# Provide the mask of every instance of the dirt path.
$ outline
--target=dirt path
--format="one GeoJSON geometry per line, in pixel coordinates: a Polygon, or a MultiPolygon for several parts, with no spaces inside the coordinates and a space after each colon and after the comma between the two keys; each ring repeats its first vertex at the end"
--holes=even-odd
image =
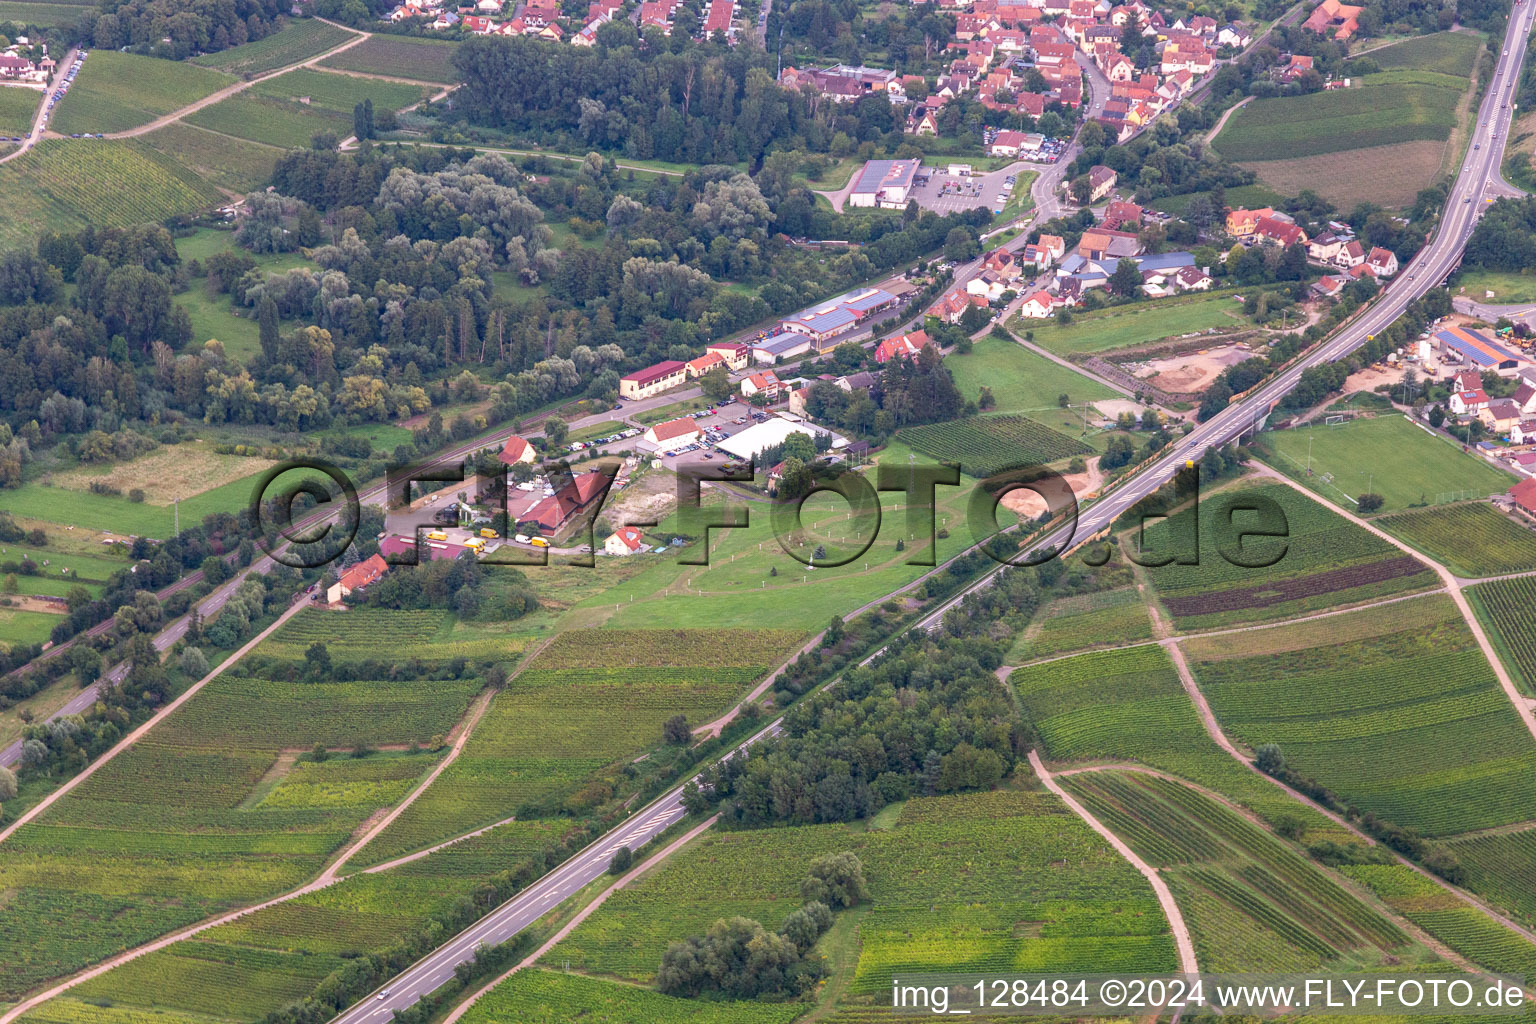
{"type": "Polygon", "coordinates": [[[294,70],[312,66],[325,59],[358,45],[371,37],[371,33],[357,33],[352,39],[308,59],[232,84],[182,108],[155,119],[147,124],[120,132],[103,134],[106,139],[123,139],[143,135],[180,120],[203,109],[248,89],[252,86],[294,70]]]}
{"type": "Polygon", "coordinates": [[[1422,561],[1437,573],[1493,670],[1501,687],[1532,737],[1536,740],[1536,699],[1523,696],[1508,673],[1463,593],[1460,579],[1447,568],[1350,511],[1323,499],[1297,482],[1267,466],[1257,465],[1259,474],[1281,482],[1309,498],[1323,503],[1344,518],[1398,549],[1422,561]]]}
{"type": "Polygon", "coordinates": [[[481,998],[516,973],[531,966],[591,915],[615,892],[629,885],[692,841],[718,821],[718,815],[714,815],[685,834],[614,882],[553,935],[519,963],[478,989],[452,1010],[443,1020],[443,1024],[454,1024],[481,998]]]}
{"type": "Polygon", "coordinates": [[[1231,116],[1254,99],[1256,97],[1248,96],[1226,110],[1206,136],[1206,144],[1210,145],[1225,126],[1231,116]]]}
{"type": "Polygon", "coordinates": [[[1181,973],[1198,973],[1198,966],[1192,940],[1179,908],[1166,884],[1155,870],[1060,786],[1045,767],[1037,750],[1031,750],[1029,756],[1030,764],[1043,785],[1063,802],[1096,832],[1109,842],[1117,851],[1148,880],[1164,912],[1175,940],[1179,955],[1181,973]]]}

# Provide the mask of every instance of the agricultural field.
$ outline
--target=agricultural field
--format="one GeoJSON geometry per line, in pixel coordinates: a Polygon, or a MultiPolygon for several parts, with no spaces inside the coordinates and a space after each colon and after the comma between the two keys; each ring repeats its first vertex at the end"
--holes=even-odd
{"type": "Polygon", "coordinates": [[[1356,87],[1291,97],[1258,99],[1235,112],[1213,144],[1228,159],[1240,162],[1280,160],[1421,140],[1444,141],[1455,125],[1455,111],[1467,81],[1464,67],[1460,76],[1420,71],[1397,71],[1363,76],[1356,87]]]}
{"type": "Polygon", "coordinates": [[[1536,607],[1536,578],[1527,577],[1479,584],[1464,591],[1506,668],[1526,693],[1536,693],[1536,635],[1531,626],[1532,609],[1536,607]]]}
{"type": "MultiPolygon", "coordinates": [[[[184,729],[179,738],[201,740],[199,745],[170,746],[151,737],[126,751],[10,839],[0,881],[14,895],[0,911],[0,944],[11,952],[2,995],[11,999],[30,987],[218,911],[275,895],[308,880],[369,814],[400,799],[435,759],[429,755],[382,755],[295,764],[274,750],[282,738],[269,736],[266,750],[225,747],[222,736],[190,736],[184,729]]],[[[235,710],[257,728],[265,709],[258,698],[235,710]]]]}
{"type": "Polygon", "coordinates": [[[406,78],[428,83],[451,84],[459,80],[450,60],[457,45],[453,42],[395,36],[376,35],[359,44],[320,62],[320,66],[339,70],[406,78]]]}
{"type": "Polygon", "coordinates": [[[312,642],[325,642],[333,659],[350,661],[391,657],[391,649],[408,651],[410,657],[427,663],[458,658],[515,661],[531,640],[526,632],[502,622],[493,633],[482,634],[480,630],[444,610],[398,610],[362,607],[335,614],[317,612],[295,616],[282,626],[261,650],[263,654],[286,660],[300,661],[312,642]]]}
{"type": "Polygon", "coordinates": [[[1094,771],[1066,777],[1062,782],[1094,815],[1162,873],[1188,916],[1200,966],[1209,971],[1304,971],[1346,958],[1353,970],[1365,969],[1363,963],[1397,963],[1412,942],[1397,926],[1328,877],[1319,867],[1228,807],[1182,783],[1132,771],[1094,771]]]}
{"type": "Polygon", "coordinates": [[[192,58],[190,63],[238,76],[253,75],[271,71],[307,60],[355,38],[356,34],[338,26],[312,19],[291,20],[282,30],[259,40],[217,52],[192,58]]]}
{"type": "Polygon", "coordinates": [[[1484,46],[1484,37],[1479,33],[1446,31],[1413,38],[1371,50],[1368,57],[1386,70],[1409,70],[1428,71],[1453,76],[1465,76],[1479,50],[1484,46]]]}
{"type": "Polygon", "coordinates": [[[1265,190],[1292,197],[1308,189],[1342,209],[1351,209],[1365,201],[1397,209],[1412,207],[1418,192],[1429,186],[1448,169],[1448,162],[1454,153],[1450,142],[1440,139],[1411,141],[1293,158],[1258,161],[1242,165],[1259,175],[1265,190]]]}
{"type": "Polygon", "coordinates": [[[1372,490],[1384,498],[1383,512],[1462,499],[1484,497],[1507,490],[1514,480],[1512,475],[1460,450],[1459,446],[1421,429],[1400,415],[1385,415],[1333,425],[1262,433],[1259,448],[1272,465],[1332,501],[1352,510],[1360,494],[1372,490]]]}
{"type": "Polygon", "coordinates": [[[1536,274],[1528,272],[1503,272],[1483,270],[1471,270],[1461,273],[1456,280],[1458,286],[1466,295],[1476,297],[1479,301],[1496,302],[1501,304],[1536,303],[1536,274]]]}
{"type": "Polygon", "coordinates": [[[250,89],[189,116],[188,123],[242,139],[287,148],[308,146],[310,138],[318,132],[331,131],[343,137],[351,134],[353,106],[367,97],[372,98],[376,110],[396,110],[416,103],[428,93],[423,87],[303,68],[264,80],[250,89]]]}
{"type": "Polygon", "coordinates": [[[775,929],[798,904],[798,883],[810,861],[821,854],[851,850],[862,860],[871,895],[869,906],[841,912],[858,916],[849,977],[835,978],[829,987],[848,990],[851,1005],[871,1005],[889,988],[892,975],[925,970],[1167,970],[1177,963],[1166,921],[1144,879],[1059,801],[1049,794],[1006,790],[949,797],[919,798],[886,810],[872,826],[833,824],[707,834],[610,899],[545,956],[544,964],[649,985],[668,943],[702,932],[717,918],[740,914],[775,929]]]}
{"type": "MultiPolygon", "coordinates": [[[[1439,581],[1429,567],[1283,484],[1231,487],[1201,497],[1197,564],[1171,564],[1144,570],[1160,602],[1181,630],[1200,630],[1251,622],[1269,621],[1430,587],[1439,581]],[[1241,561],[1274,563],[1257,569],[1239,565],[1220,552],[1241,530],[1281,529],[1282,523],[1265,523],[1257,513],[1232,511],[1256,504],[1255,500],[1275,502],[1284,516],[1285,539],[1249,535],[1242,543],[1241,561]]],[[[1121,538],[1122,548],[1140,550],[1142,560],[1178,555],[1176,544],[1189,536],[1194,510],[1186,508],[1168,518],[1151,521],[1138,543],[1134,529],[1121,538]]]]}
{"type": "Polygon", "coordinates": [[[1093,449],[1084,443],[1023,416],[1001,415],[972,417],[951,422],[904,428],[897,438],[912,448],[939,461],[958,463],[965,474],[980,479],[1008,469],[1049,464],[1075,456],[1093,454],[1093,449]]]}
{"type": "Polygon", "coordinates": [[[1031,660],[1098,646],[1117,645],[1153,637],[1151,622],[1141,594],[1134,586],[1119,589],[1093,592],[1057,599],[1042,607],[1027,628],[1020,634],[1007,658],[1008,664],[1021,664],[1031,660]]]}
{"type": "Polygon", "coordinates": [[[77,22],[84,15],[93,11],[93,7],[86,5],[55,3],[44,0],[33,2],[26,0],[0,0],[0,22],[10,21],[44,27],[71,25],[77,22]]]}
{"type": "Polygon", "coordinates": [[[30,131],[35,115],[44,95],[40,90],[13,86],[0,88],[0,134],[7,136],[21,136],[30,131]]]}
{"type": "MultiPolygon", "coordinates": [[[[188,124],[178,122],[167,125],[141,137],[138,142],[190,169],[212,184],[237,192],[246,193],[264,185],[270,180],[280,150],[215,134],[188,124]]],[[[252,338],[256,337],[256,328],[253,320],[251,326],[252,338]]]]}
{"type": "Polygon", "coordinates": [[[1056,354],[1066,356],[1078,353],[1099,353],[1117,348],[1200,332],[1224,333],[1253,326],[1243,317],[1241,305],[1233,300],[1231,291],[1223,290],[1187,297],[1132,303],[1082,314],[1074,313],[1071,325],[1014,317],[1008,321],[1008,329],[1021,336],[1031,334],[1035,343],[1056,354]]]}
{"type": "Polygon", "coordinates": [[[174,501],[187,501],[211,489],[250,477],[271,467],[275,462],[264,458],[218,453],[209,442],[194,441],[173,445],[163,445],[146,454],[127,461],[98,466],[88,465],[50,475],[52,486],[70,491],[89,492],[92,484],[114,488],[126,494],[135,489],[143,490],[146,504],[168,506],[174,501]]]}
{"type": "Polygon", "coordinates": [[[1430,880],[1401,865],[1346,866],[1339,870],[1361,882],[1390,907],[1451,949],[1475,963],[1496,973],[1529,976],[1536,971],[1536,945],[1501,925],[1430,880]]]}
{"type": "Polygon", "coordinates": [[[1125,649],[1084,654],[1012,671],[1009,680],[1025,716],[1039,733],[1047,760],[1065,765],[1104,760],[1136,762],[1177,776],[1228,796],[1273,822],[1293,817],[1304,822],[1308,835],[1333,833],[1337,828],[1323,816],[1291,798],[1223,751],[1208,735],[1166,652],[1156,643],[1125,649]]]}
{"type": "Polygon", "coordinates": [[[1536,924],[1536,828],[1524,827],[1517,830],[1498,831],[1454,839],[1447,845],[1460,860],[1467,874],[1466,886],[1504,909],[1508,914],[1528,927],[1536,924]]]}
{"type": "Polygon", "coordinates": [[[1072,404],[1123,397],[1106,385],[1043,357],[1018,344],[1000,340],[989,335],[975,342],[970,353],[949,355],[946,359],[961,393],[967,400],[976,400],[983,385],[991,388],[998,413],[1023,413],[1059,431],[1075,434],[1081,430],[1082,416],[1076,409],[1066,410],[1059,407],[1059,395],[1067,394],[1072,404]]]}
{"type": "Polygon", "coordinates": [[[211,1020],[256,1021],[311,993],[325,980],[365,953],[379,954],[497,874],[519,864],[526,856],[552,846],[560,837],[558,829],[515,824],[387,872],[349,877],[334,885],[252,913],[107,972],[25,1015],[28,1024],[192,1024],[207,1024],[211,1020]]]}
{"type": "Polygon", "coordinates": [[[525,1024],[564,1024],[579,1021],[641,1021],[671,1024],[788,1024],[802,1014],[804,1007],[795,1003],[776,1004],[747,1001],[709,1001],[670,997],[651,990],[537,968],[514,975],[476,1003],[461,1019],[466,1024],[496,1024],[512,1020],[525,1024]]]}
{"type": "MultiPolygon", "coordinates": [[[[40,228],[58,231],[78,231],[89,223],[98,226],[129,226],[202,210],[223,202],[223,195],[193,172],[138,142],[90,141],[47,139],[17,158],[0,166],[0,193],[7,197],[7,216],[0,224],[0,248],[30,243],[40,228]]],[[[185,66],[156,61],[177,69],[185,66]]]]}
{"type": "Polygon", "coordinates": [[[1536,533],[1487,503],[1471,503],[1412,510],[1383,517],[1376,524],[1427,554],[1460,577],[1485,577],[1536,569],[1536,533]]]}
{"type": "Polygon", "coordinates": [[[1276,742],[1289,765],[1332,790],[1344,800],[1398,824],[1435,837],[1525,821],[1536,798],[1536,743],[1513,710],[1455,605],[1442,595],[1244,634],[1241,644],[1214,637],[1184,644],[1191,667],[1219,720],[1233,738],[1251,747],[1276,742]]]}
{"type": "Polygon", "coordinates": [[[680,713],[693,725],[707,723],[725,711],[804,639],[799,632],[776,630],[567,630],[538,652],[509,686],[496,696],[459,757],[416,802],[360,855],[368,863],[380,862],[512,816],[525,819],[562,808],[578,789],[593,783],[606,790],[605,777],[661,740],[663,722],[680,713]]]}
{"type": "Polygon", "coordinates": [[[93,50],[64,99],[58,105],[50,127],[61,133],[111,133],[132,129],[191,104],[235,82],[234,77],[185,63],[107,50],[93,50]]]}

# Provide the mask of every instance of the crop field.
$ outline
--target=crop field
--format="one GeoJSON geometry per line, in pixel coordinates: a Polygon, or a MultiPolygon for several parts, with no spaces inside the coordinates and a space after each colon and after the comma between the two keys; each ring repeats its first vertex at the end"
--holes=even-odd
{"type": "Polygon", "coordinates": [[[312,135],[322,131],[333,131],[342,136],[351,135],[353,105],[369,97],[377,110],[395,110],[414,104],[428,94],[425,87],[303,68],[262,81],[244,92],[195,113],[186,120],[191,124],[247,140],[287,148],[307,146],[312,135]]]}
{"type": "MultiPolygon", "coordinates": [[[[63,231],[81,230],[89,223],[98,226],[129,226],[205,209],[222,201],[222,194],[189,170],[135,142],[48,140],[0,167],[0,194],[6,195],[8,216],[0,224],[0,247],[14,246],[32,239],[40,227],[63,231]]],[[[155,61],[177,69],[184,66],[165,61],[155,61]]]]}
{"type": "Polygon", "coordinates": [[[863,861],[872,904],[859,922],[860,947],[851,982],[860,997],[888,991],[893,973],[927,970],[1165,970],[1176,962],[1165,920],[1143,879],[1055,798],[1042,793],[997,792],[909,800],[890,828],[863,829],[838,824],[708,834],[629,887],[619,891],[544,958],[546,964],[648,984],[668,943],[704,931],[715,918],[741,913],[776,928],[798,904],[798,882],[810,860],[824,853],[851,849],[863,861]]]}
{"type": "Polygon", "coordinates": [[[1467,887],[1501,907],[1512,917],[1528,926],[1536,924],[1536,830],[1529,827],[1514,831],[1488,833],[1451,840],[1448,845],[1461,861],[1467,873],[1467,887]]]}
{"type": "Polygon", "coordinates": [[[353,33],[334,25],[312,19],[292,20],[281,31],[253,42],[193,58],[190,63],[239,76],[267,72],[306,60],[342,44],[355,37],[353,33]]]}
{"type": "Polygon", "coordinates": [[[1345,867],[1340,870],[1368,887],[1389,906],[1453,950],[1481,966],[1497,973],[1530,975],[1536,968],[1536,945],[1485,916],[1433,882],[1401,864],[1345,867]]]}
{"type": "MultiPolygon", "coordinates": [[[[141,137],[138,141],[195,172],[211,183],[238,192],[252,191],[270,180],[280,150],[215,134],[186,123],[177,122],[167,125],[141,137]]],[[[236,323],[249,323],[253,339],[257,332],[254,320],[236,323]]],[[[228,342],[221,333],[207,335],[228,342]]],[[[177,298],[184,302],[190,297],[183,295],[177,298]]]]}
{"type": "MultiPolygon", "coordinates": [[[[1427,566],[1283,484],[1236,487],[1201,497],[1198,564],[1171,564],[1145,570],[1161,602],[1181,629],[1195,630],[1272,620],[1429,587],[1439,581],[1427,566]],[[1242,544],[1242,561],[1278,560],[1268,567],[1247,568],[1220,554],[1224,543],[1236,544],[1234,533],[1247,529],[1278,528],[1280,524],[1263,524],[1255,512],[1231,513],[1253,498],[1275,501],[1285,516],[1285,539],[1249,536],[1242,544]]],[[[1142,559],[1175,554],[1173,539],[1187,537],[1195,511],[1187,509],[1148,525],[1140,546],[1142,559]]],[[[1121,543],[1129,549],[1135,538],[1128,535],[1121,543]]]]}
{"type": "Polygon", "coordinates": [[[1272,821],[1287,817],[1300,817],[1310,829],[1332,830],[1329,820],[1293,800],[1234,760],[1209,738],[1165,651],[1155,643],[1126,649],[1091,653],[1015,670],[1008,678],[1024,713],[1042,737],[1044,755],[1051,761],[1065,763],[1100,760],[1133,761],[1185,778],[1230,797],[1272,821]]]}
{"type": "Polygon", "coordinates": [[[58,106],[50,127],[63,134],[118,132],[137,127],[190,104],[236,81],[232,76],[185,63],[101,49],[92,51],[73,85],[58,106]]]}
{"type": "Polygon", "coordinates": [[[1395,208],[1412,207],[1418,192],[1433,183],[1443,172],[1452,151],[1450,141],[1421,139],[1412,141],[1285,159],[1266,160],[1242,165],[1258,174],[1267,190],[1290,196],[1311,190],[1341,209],[1350,209],[1362,201],[1395,208]]]}
{"type": "Polygon", "coordinates": [[[209,490],[258,474],[274,465],[274,461],[257,457],[218,453],[210,443],[196,441],[182,444],[162,446],[131,460],[99,466],[84,466],[50,475],[52,483],[65,490],[88,492],[93,484],[106,485],[125,493],[135,489],[144,490],[144,503],[165,506],[177,501],[185,501],[209,490]]]}
{"type": "MultiPolygon", "coordinates": [[[[315,990],[323,981],[362,954],[379,953],[497,873],[516,865],[522,857],[552,844],[564,828],[520,824],[499,829],[465,857],[457,846],[389,872],[349,877],[339,883],[247,915],[110,971],[26,1014],[27,1024],[208,1024],[212,1020],[256,1021],[315,990]]],[[[375,759],[300,766],[318,770],[357,771],[375,759]]]]}
{"type": "Polygon", "coordinates": [[[1122,397],[1108,386],[1062,366],[1018,344],[987,336],[975,342],[970,354],[951,354],[946,360],[965,399],[976,400],[983,385],[990,388],[997,403],[995,411],[1005,413],[1027,413],[1055,429],[1075,433],[1081,428],[1082,416],[1075,410],[1062,410],[1058,404],[1059,395],[1067,394],[1073,404],[1122,397]]]}
{"type": "Polygon", "coordinates": [[[1070,325],[1015,317],[1008,322],[1009,329],[1021,336],[1032,331],[1035,343],[1056,354],[1094,353],[1204,331],[1226,332],[1252,326],[1242,316],[1242,305],[1234,301],[1231,290],[1225,290],[1186,297],[1134,303],[1082,314],[1075,313],[1070,325]]]}
{"type": "Polygon", "coordinates": [[[578,1021],[643,1021],[658,1024],[788,1024],[804,1012],[804,1006],[796,1003],[776,1004],[747,1001],[710,1001],[670,997],[651,990],[546,970],[527,970],[514,975],[476,1003],[462,1019],[465,1024],[498,1024],[505,1021],[517,1021],[521,1024],[561,1024],[578,1021]]]}
{"type": "MultiPolygon", "coordinates": [[[[0,88],[0,133],[9,136],[21,136],[30,130],[38,107],[44,94],[38,90],[13,86],[0,88]]],[[[3,20],[3,12],[0,12],[0,20],[3,20]]]]}
{"type": "Polygon", "coordinates": [[[1469,503],[1418,509],[1383,517],[1376,525],[1411,544],[1462,577],[1485,577],[1536,569],[1536,533],[1487,503],[1469,503]]]}
{"type": "Polygon", "coordinates": [[[429,90],[422,86],[359,77],[309,68],[301,68],[256,84],[251,90],[254,95],[282,102],[301,104],[312,110],[319,110],[345,118],[350,123],[354,105],[366,98],[372,99],[376,110],[396,110],[412,105],[428,95],[429,90]]]}
{"type": "Polygon", "coordinates": [[[374,864],[503,819],[531,817],[521,806],[561,801],[606,768],[612,770],[660,742],[663,722],[680,713],[696,726],[719,716],[803,638],[799,632],[730,630],[577,630],[571,630],[536,655],[505,691],[496,696],[459,757],[360,857],[374,864]]]}
{"type": "Polygon", "coordinates": [[[1380,914],[1364,905],[1310,862],[1231,809],[1182,784],[1141,773],[1108,771],[1069,776],[1062,782],[1100,820],[1167,877],[1176,878],[1187,888],[1225,906],[1220,914],[1197,913],[1193,931],[1201,967],[1208,970],[1282,971],[1310,969],[1344,956],[1378,958],[1409,944],[1407,936],[1380,914]],[[1250,958],[1255,943],[1287,951],[1279,957],[1250,958]],[[1222,926],[1235,921],[1236,929],[1222,926]]]}
{"type": "Polygon", "coordinates": [[[1514,712],[1454,604],[1438,595],[1399,605],[1249,633],[1241,650],[1232,650],[1218,637],[1185,645],[1192,669],[1228,734],[1252,747],[1277,742],[1289,764],[1358,806],[1427,835],[1446,835],[1527,820],[1536,797],[1536,744],[1514,712]]]}
{"type": "Polygon", "coordinates": [[[1009,468],[1042,465],[1094,452],[1089,445],[1022,416],[1005,415],[972,417],[951,422],[906,428],[899,432],[898,438],[911,447],[940,461],[958,463],[965,474],[977,478],[983,478],[1009,468]]]}
{"type": "Polygon", "coordinates": [[[1515,478],[1477,457],[1463,453],[1458,446],[1422,430],[1398,414],[1305,429],[1265,432],[1260,439],[1260,449],[1272,465],[1329,499],[1353,510],[1359,495],[1371,490],[1384,497],[1383,511],[1396,511],[1420,504],[1435,504],[1462,498],[1482,497],[1507,490],[1515,478]]]}
{"type": "Polygon", "coordinates": [[[1018,664],[1035,659],[1096,646],[1122,644],[1130,641],[1152,638],[1151,622],[1141,595],[1134,587],[1097,592],[1058,599],[1043,607],[1030,625],[1019,637],[1008,657],[1009,664],[1018,664]]]}
{"type": "Polygon", "coordinates": [[[186,123],[234,137],[281,148],[302,148],[308,146],[312,136],[320,132],[329,131],[350,133],[350,118],[344,122],[341,118],[297,104],[259,97],[247,90],[196,112],[185,119],[186,123]]]}
{"type": "Polygon", "coordinates": [[[40,27],[49,27],[74,24],[84,15],[95,10],[90,6],[47,2],[43,0],[28,2],[24,0],[0,0],[0,22],[12,21],[24,24],[34,24],[40,27]]]}
{"type": "Polygon", "coordinates": [[[1419,140],[1446,140],[1455,124],[1455,110],[1467,83],[1465,72],[1458,76],[1412,71],[1396,71],[1363,76],[1356,87],[1291,97],[1258,99],[1236,112],[1213,144],[1228,159],[1239,162],[1288,159],[1419,140]]]}
{"type": "Polygon", "coordinates": [[[1372,50],[1368,57],[1386,70],[1411,70],[1430,71],[1453,76],[1466,76],[1475,56],[1484,44],[1484,37],[1477,33],[1447,31],[1413,38],[1372,50]]]}
{"type": "Polygon", "coordinates": [[[1465,591],[1479,619],[1488,631],[1490,639],[1504,664],[1526,693],[1536,693],[1536,633],[1531,624],[1532,609],[1536,607],[1536,578],[1518,578],[1480,584],[1465,591]]]}
{"type": "Polygon", "coordinates": [[[450,61],[457,44],[443,41],[393,36],[375,35],[362,43],[322,61],[321,66],[339,70],[388,75],[431,83],[450,84],[459,81],[450,61]]]}
{"type": "Polygon", "coordinates": [[[10,853],[0,867],[0,884],[16,894],[0,911],[0,943],[16,957],[4,978],[4,994],[10,998],[35,985],[214,912],[273,895],[307,880],[370,812],[399,800],[434,759],[425,755],[343,759],[304,765],[283,778],[274,752],[140,742],[7,841],[10,853]]]}
{"type": "Polygon", "coordinates": [[[441,610],[398,610],[357,607],[339,615],[317,611],[296,616],[276,632],[262,649],[262,653],[283,659],[302,660],[308,647],[317,640],[326,644],[333,660],[386,658],[408,651],[410,657],[427,662],[448,660],[461,657],[473,660],[514,660],[530,642],[528,636],[504,629],[488,633],[470,630],[452,614],[441,610]]]}

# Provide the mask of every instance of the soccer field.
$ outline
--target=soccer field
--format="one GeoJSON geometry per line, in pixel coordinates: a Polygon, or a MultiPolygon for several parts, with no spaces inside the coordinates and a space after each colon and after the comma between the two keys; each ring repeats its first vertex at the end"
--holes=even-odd
{"type": "Polygon", "coordinates": [[[1385,415],[1330,427],[1325,425],[1263,434],[1261,441],[1274,466],[1306,484],[1324,497],[1352,510],[1359,495],[1371,490],[1385,498],[1383,511],[1399,510],[1417,504],[1434,503],[1501,492],[1515,482],[1513,477],[1441,438],[1430,434],[1399,415],[1385,415]]]}

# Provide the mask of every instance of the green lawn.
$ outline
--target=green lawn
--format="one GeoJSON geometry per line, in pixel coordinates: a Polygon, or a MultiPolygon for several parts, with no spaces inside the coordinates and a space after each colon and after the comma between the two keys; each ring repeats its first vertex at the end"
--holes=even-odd
{"type": "Polygon", "coordinates": [[[1271,463],[1330,500],[1352,510],[1357,496],[1371,489],[1385,498],[1384,511],[1399,510],[1415,504],[1449,501],[1454,491],[1465,497],[1502,492],[1514,482],[1514,478],[1477,457],[1461,452],[1458,446],[1430,434],[1397,415],[1385,415],[1338,425],[1265,433],[1262,438],[1263,447],[1272,453],[1271,463]],[[1306,474],[1310,449],[1311,476],[1306,474]]]}
{"type": "Polygon", "coordinates": [[[210,298],[202,287],[196,286],[175,299],[187,310],[191,318],[194,346],[199,346],[207,340],[216,339],[223,343],[227,354],[243,364],[248,362],[260,352],[259,327],[253,316],[237,316],[230,306],[229,295],[220,295],[210,298]]]}
{"type": "Polygon", "coordinates": [[[92,51],[64,100],[59,104],[51,128],[65,134],[121,131],[137,127],[192,103],[236,81],[232,76],[182,63],[107,50],[92,51]]]}
{"type": "Polygon", "coordinates": [[[14,643],[39,644],[49,640],[52,629],[63,619],[58,615],[0,607],[0,643],[14,643]]]}
{"type": "Polygon", "coordinates": [[[1461,274],[1458,280],[1458,292],[1477,301],[1498,304],[1513,304],[1536,303],[1536,274],[1479,270],[1471,270],[1461,274]],[[1490,297],[1487,292],[1493,293],[1490,297]]]}
{"type": "Polygon", "coordinates": [[[42,92],[28,88],[13,86],[0,89],[0,134],[19,137],[30,131],[33,119],[43,96],[42,92]]]}
{"type": "Polygon", "coordinates": [[[1485,38],[1479,33],[1446,31],[1413,38],[1374,50],[1366,56],[1387,70],[1409,70],[1430,71],[1444,74],[1465,76],[1485,38]]]}
{"type": "Polygon", "coordinates": [[[1465,74],[1458,77],[1430,72],[1396,71],[1362,77],[1357,87],[1293,97],[1258,99],[1235,113],[1214,142],[1222,155],[1236,162],[1287,159],[1418,140],[1445,140],[1455,125],[1455,109],[1467,84],[1465,74]]]}
{"type": "Polygon", "coordinates": [[[1229,291],[1200,294],[1196,297],[1138,302],[1074,316],[1071,324],[1062,326],[1053,321],[1028,320],[1017,316],[1008,321],[1009,329],[1022,336],[1027,331],[1033,332],[1035,344],[1061,355],[1083,352],[1098,352],[1216,328],[1223,331],[1252,326],[1243,318],[1240,306],[1229,291]]]}
{"type": "Polygon", "coordinates": [[[1020,345],[987,336],[976,342],[968,355],[953,354],[945,359],[963,396],[974,401],[983,386],[990,387],[997,404],[995,411],[1031,413],[1037,419],[1057,429],[1064,429],[1055,419],[1064,414],[1058,404],[1059,395],[1067,394],[1073,403],[1122,397],[1108,386],[1060,365],[1020,345]]]}
{"type": "Polygon", "coordinates": [[[256,41],[215,53],[205,54],[192,59],[191,63],[237,75],[258,74],[304,61],[333,48],[355,37],[355,33],[327,23],[311,19],[292,20],[280,31],[256,41]]]}

